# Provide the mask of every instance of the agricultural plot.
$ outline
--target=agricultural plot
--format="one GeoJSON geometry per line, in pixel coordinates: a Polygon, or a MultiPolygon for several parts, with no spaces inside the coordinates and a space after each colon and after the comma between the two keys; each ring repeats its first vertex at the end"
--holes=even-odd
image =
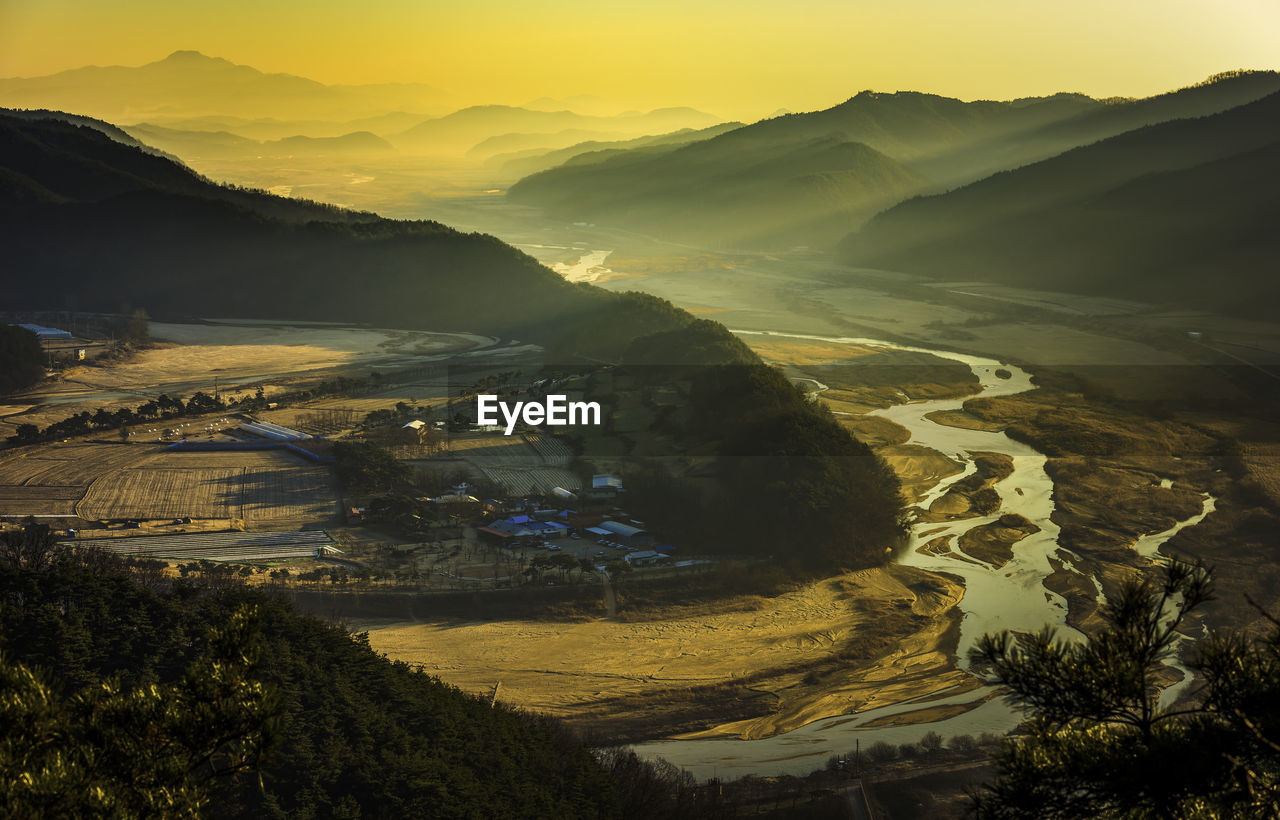
{"type": "Polygon", "coordinates": [[[0,515],[10,517],[41,516],[74,516],[77,501],[83,496],[85,488],[76,486],[58,487],[27,486],[21,485],[0,485],[0,515]]]}
{"type": "Polygon", "coordinates": [[[36,448],[23,448],[0,460],[0,515],[18,517],[30,515],[39,516],[75,516],[78,503],[95,479],[115,469],[144,461],[154,449],[78,442],[69,444],[57,444],[36,448]]]}
{"type": "Polygon", "coordinates": [[[240,561],[278,559],[316,556],[317,551],[337,552],[326,532],[319,530],[265,533],[230,532],[124,538],[84,539],[76,541],[79,546],[96,547],[125,555],[142,556],[179,560],[240,561]]]}
{"type": "Polygon", "coordinates": [[[543,467],[524,469],[516,469],[504,467],[491,467],[482,464],[477,465],[486,478],[501,485],[506,493],[517,496],[538,493],[549,494],[554,487],[575,488],[582,482],[575,474],[565,468],[543,467]]]}
{"type": "Polygon", "coordinates": [[[242,518],[243,468],[120,469],[93,482],[79,508],[80,516],[91,519],[191,517],[196,518],[242,518]]]}
{"type": "Polygon", "coordinates": [[[121,445],[74,442],[23,449],[0,460],[0,516],[75,515],[89,519],[155,519],[188,517],[198,519],[246,519],[246,524],[278,525],[283,522],[330,520],[338,512],[338,494],[329,471],[282,451],[200,452],[176,453],[154,444],[121,445]]]}
{"type": "Polygon", "coordinates": [[[156,451],[148,447],[77,442],[26,449],[0,462],[0,484],[13,484],[47,486],[87,486],[96,478],[112,470],[134,465],[144,460],[156,451]]]}
{"type": "Polygon", "coordinates": [[[457,457],[466,457],[479,456],[505,458],[521,457],[530,458],[536,456],[536,451],[527,445],[522,437],[512,436],[508,437],[501,434],[488,433],[486,434],[456,434],[447,439],[447,448],[457,457]]]}
{"type": "Polygon", "coordinates": [[[574,456],[573,450],[562,440],[553,436],[548,436],[536,433],[531,433],[523,436],[526,442],[549,464],[564,465],[574,456]]]}
{"type": "Polygon", "coordinates": [[[312,463],[295,454],[282,450],[260,450],[210,451],[192,450],[179,452],[164,450],[148,458],[145,462],[145,467],[154,468],[230,467],[252,469],[289,469],[312,465],[312,463]]]}
{"type": "MultiPolygon", "coordinates": [[[[581,484],[581,480],[566,468],[574,454],[571,448],[558,438],[537,433],[527,433],[517,436],[471,433],[458,436],[451,439],[447,456],[455,465],[460,461],[470,470],[501,486],[505,493],[513,495],[548,493],[555,487],[574,488],[581,484]]],[[[429,467],[433,465],[433,460],[415,462],[418,466],[429,467]]]]}
{"type": "Polygon", "coordinates": [[[330,470],[314,467],[295,467],[286,470],[263,468],[248,468],[244,470],[242,482],[242,516],[247,524],[288,521],[329,520],[338,513],[337,493],[330,470]]]}

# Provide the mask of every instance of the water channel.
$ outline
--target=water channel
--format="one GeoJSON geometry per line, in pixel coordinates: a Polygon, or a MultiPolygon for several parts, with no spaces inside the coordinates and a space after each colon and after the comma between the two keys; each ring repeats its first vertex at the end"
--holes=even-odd
{"type": "MultiPolygon", "coordinates": [[[[1066,622],[1067,602],[1044,585],[1056,560],[1066,571],[1077,572],[1078,556],[1058,544],[1059,527],[1053,522],[1052,482],[1045,471],[1046,457],[1027,445],[1009,438],[1004,432],[967,429],[938,424],[927,417],[935,412],[960,409],[970,397],[910,402],[872,412],[909,430],[910,443],[929,447],[964,465],[964,472],[940,481],[928,491],[919,505],[924,508],[975,469],[974,453],[1000,453],[1012,458],[1013,472],[993,486],[1001,498],[1000,508],[990,514],[943,523],[918,523],[912,527],[908,546],[895,557],[900,564],[962,577],[966,591],[958,606],[962,615],[957,655],[960,668],[968,672],[968,652],[983,634],[1005,629],[1032,633],[1046,626],[1055,627],[1063,640],[1082,637],[1066,622]],[[957,551],[954,544],[966,531],[997,520],[1006,513],[1017,513],[1041,528],[1014,545],[1012,559],[998,568],[957,551]],[[935,547],[927,552],[918,548],[932,541],[935,547]]],[[[822,766],[828,757],[881,741],[896,744],[915,742],[929,730],[948,738],[960,734],[1006,733],[1020,722],[1020,713],[985,686],[956,694],[939,693],[849,715],[829,717],[772,737],[753,740],[727,739],[694,739],[651,742],[635,747],[641,755],[664,758],[700,778],[806,773],[822,766]],[[967,711],[939,721],[867,728],[867,724],[894,715],[942,705],[973,705],[967,711]]],[[[981,397],[1008,396],[1034,389],[1030,375],[1017,367],[983,357],[949,351],[898,345],[871,339],[736,330],[742,336],[760,335],[925,353],[968,365],[981,384],[981,397]]],[[[1135,547],[1139,554],[1157,564],[1160,546],[1183,528],[1195,525],[1214,510],[1214,499],[1206,494],[1199,514],[1162,532],[1143,536],[1135,547]]],[[[1190,674],[1180,666],[1184,678],[1161,693],[1161,705],[1168,703],[1190,682],[1190,674]]],[[[1086,575],[1097,591],[1099,603],[1105,600],[1098,579],[1086,575]]]]}

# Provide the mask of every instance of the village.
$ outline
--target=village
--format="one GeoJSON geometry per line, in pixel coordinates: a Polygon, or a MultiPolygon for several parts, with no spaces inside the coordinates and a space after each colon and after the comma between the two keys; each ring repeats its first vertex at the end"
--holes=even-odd
{"type": "MultiPolygon", "coordinates": [[[[317,385],[314,379],[237,384],[228,377],[220,392],[151,397],[133,409],[126,396],[106,409],[70,404],[44,428],[18,425],[9,448],[0,453],[0,528],[45,527],[66,544],[163,562],[169,572],[231,573],[277,585],[436,591],[492,589],[591,582],[626,573],[666,575],[711,563],[689,559],[627,511],[622,477],[592,470],[592,462],[579,457],[581,444],[528,423],[489,424],[474,396],[492,392],[538,400],[556,389],[582,399],[586,375],[545,370],[536,356],[526,354],[383,370],[362,381],[352,373],[317,385]],[[395,478],[365,476],[367,458],[373,458],[395,478]]],[[[75,347],[94,343],[54,328],[40,327],[47,344],[75,347]]]]}

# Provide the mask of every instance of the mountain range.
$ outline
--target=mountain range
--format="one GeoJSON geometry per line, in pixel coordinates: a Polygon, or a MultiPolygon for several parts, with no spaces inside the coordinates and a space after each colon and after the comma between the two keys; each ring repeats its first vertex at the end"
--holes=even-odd
{"type": "Polygon", "coordinates": [[[970,102],[914,92],[887,94],[864,92],[829,110],[776,117],[737,129],[703,142],[662,152],[640,147],[584,168],[570,163],[525,177],[509,189],[512,201],[541,207],[560,218],[614,225],[694,244],[737,247],[776,248],[799,244],[831,246],[875,212],[912,196],[936,192],[1154,122],[1216,113],[1280,90],[1280,75],[1272,72],[1239,72],[1218,76],[1191,88],[1142,100],[1101,101],[1075,94],[1000,102],[970,102]]]}
{"type": "Polygon", "coordinates": [[[1219,113],[1149,125],[937,195],[908,200],[880,214],[841,244],[841,257],[850,264],[893,269],[955,279],[980,279],[1036,288],[1104,294],[1160,303],[1169,302],[1250,315],[1268,315],[1280,294],[1274,263],[1280,254],[1280,112],[1279,92],[1219,113]]]}
{"type": "MultiPolygon", "coordinates": [[[[189,146],[218,143],[226,150],[233,148],[221,132],[264,143],[294,137],[345,138],[366,132],[388,140],[407,153],[459,157],[482,140],[508,135],[508,141],[533,138],[538,147],[548,151],[588,139],[620,139],[714,125],[720,118],[687,107],[603,115],[550,109],[555,100],[539,99],[529,106],[477,105],[450,112],[447,94],[429,85],[409,83],[327,85],[299,76],[262,71],[195,51],[181,50],[142,66],[86,66],[41,77],[0,79],[0,107],[65,110],[111,122],[197,133],[189,135],[159,134],[178,153],[189,146]]],[[[344,150],[349,146],[331,143],[303,148],[304,152],[344,150]]],[[[580,99],[592,111],[602,110],[599,100],[580,99]]]]}
{"type": "Polygon", "coordinates": [[[336,119],[374,115],[411,106],[425,116],[445,108],[445,93],[423,84],[326,85],[290,74],[269,73],[190,50],[179,50],[160,60],[138,66],[87,66],[40,77],[0,79],[0,105],[11,107],[57,108],[116,122],[128,123],[171,116],[234,115],[249,117],[336,119]]]}
{"type": "Polygon", "coordinates": [[[664,133],[686,128],[705,128],[720,121],[712,115],[685,107],[657,109],[643,113],[627,113],[608,117],[588,116],[566,110],[546,111],[502,105],[483,105],[468,107],[442,117],[426,120],[402,132],[388,135],[392,143],[403,150],[429,154],[462,154],[477,147],[480,156],[520,147],[519,139],[529,140],[530,136],[537,135],[541,141],[538,146],[550,149],[564,147],[593,134],[609,139],[664,133]],[[504,136],[509,143],[490,150],[479,148],[479,143],[504,136]]]}
{"type": "Polygon", "coordinates": [[[335,136],[319,137],[297,135],[271,140],[253,140],[229,131],[197,131],[173,128],[147,123],[142,123],[121,129],[143,143],[182,158],[188,162],[213,158],[236,159],[244,157],[345,156],[394,153],[394,147],[384,139],[368,131],[359,131],[335,136]]]}
{"type": "Polygon", "coordinates": [[[641,148],[673,147],[707,139],[744,126],[739,122],[727,122],[700,129],[683,128],[666,134],[650,135],[624,140],[603,141],[599,140],[590,140],[550,151],[536,148],[491,155],[484,161],[487,167],[496,168],[505,175],[521,177],[564,164],[587,164],[602,161],[630,149],[641,148]]]}

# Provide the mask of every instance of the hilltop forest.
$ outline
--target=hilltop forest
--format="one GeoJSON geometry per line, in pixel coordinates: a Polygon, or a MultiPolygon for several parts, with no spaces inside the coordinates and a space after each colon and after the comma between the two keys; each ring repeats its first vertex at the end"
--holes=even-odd
{"type": "Polygon", "coordinates": [[[0,548],[0,668],[0,718],[6,728],[0,744],[0,812],[8,816],[179,816],[191,811],[218,817],[500,816],[585,818],[635,816],[619,797],[625,782],[611,776],[585,745],[546,719],[465,694],[401,662],[389,662],[345,630],[297,613],[285,599],[235,582],[209,567],[175,580],[163,575],[160,562],[138,562],[99,552],[59,552],[45,534],[6,533],[0,548]]]}

